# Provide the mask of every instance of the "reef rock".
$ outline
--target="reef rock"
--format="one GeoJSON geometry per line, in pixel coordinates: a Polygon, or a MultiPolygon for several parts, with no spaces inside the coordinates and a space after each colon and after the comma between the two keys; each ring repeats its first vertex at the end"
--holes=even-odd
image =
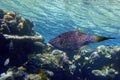
{"type": "Polygon", "coordinates": [[[65,52],[63,52],[59,50],[53,50],[55,51],[51,51],[53,52],[51,53],[37,54],[32,56],[29,61],[24,64],[24,65],[28,71],[28,72],[33,73],[38,73],[40,69],[54,70],[58,68],[58,69],[61,68],[61,69],[65,67],[67,67],[65,66],[71,63],[68,58],[65,52]]]}
{"type": "Polygon", "coordinates": [[[3,68],[0,71],[0,72],[4,71],[5,66],[4,65],[4,61],[5,63],[6,59],[10,59],[8,67],[9,66],[19,66],[28,60],[28,56],[29,54],[38,53],[42,53],[43,49],[44,48],[46,44],[44,42],[44,38],[39,34],[33,30],[33,23],[32,21],[22,17],[17,13],[12,11],[6,12],[2,10],[0,10],[0,45],[1,43],[0,48],[0,56],[3,56],[1,57],[0,58],[1,62],[0,64],[0,68],[3,68]]]}
{"type": "Polygon", "coordinates": [[[12,11],[8,12],[4,12],[3,10],[0,10],[0,17],[1,15],[0,19],[1,27],[0,28],[0,32],[3,34],[10,34],[14,35],[12,34],[17,35],[34,35],[35,33],[33,29],[32,30],[33,24],[33,22],[18,15],[20,14],[17,13],[12,11]]]}
{"type": "Polygon", "coordinates": [[[13,70],[13,72],[9,71],[6,72],[1,75],[1,78],[13,79],[18,80],[16,79],[20,78],[23,80],[37,80],[35,79],[42,80],[64,80],[62,79],[71,80],[108,80],[119,80],[120,78],[120,62],[119,64],[120,56],[120,47],[118,46],[105,46],[101,45],[94,50],[93,51],[89,50],[81,50],[81,52],[76,55],[75,55],[74,59],[70,61],[68,56],[67,55],[68,53],[58,50],[54,50],[50,52],[41,54],[31,54],[33,55],[29,56],[29,60],[22,65],[22,69],[20,66],[17,70],[13,70]],[[9,76],[6,76],[7,74],[9,76]],[[108,55],[110,56],[105,56],[108,55]],[[4,75],[5,73],[6,75],[4,75]]]}
{"type": "Polygon", "coordinates": [[[120,69],[119,63],[120,51],[120,47],[118,46],[106,46],[100,45],[102,46],[98,46],[95,50],[92,51],[90,50],[82,50],[76,55],[75,55],[74,59],[70,61],[69,58],[70,57],[66,55],[69,54],[59,50],[53,50],[53,51],[48,53],[38,54],[31,56],[30,60],[24,64],[24,66],[27,70],[28,73],[31,73],[38,74],[41,70],[42,69],[51,71],[54,75],[51,77],[49,78],[51,79],[55,79],[60,80],[66,78],[64,79],[75,80],[85,80],[83,79],[92,80],[115,80],[120,79],[119,75],[120,69]]]}
{"type": "Polygon", "coordinates": [[[119,75],[120,76],[119,72],[120,74],[120,65],[119,67],[120,63],[119,64],[120,56],[120,47],[118,46],[108,46],[100,45],[102,46],[98,46],[95,50],[91,51],[90,50],[82,51],[76,55],[81,57],[80,58],[76,60],[76,57],[74,60],[76,68],[76,71],[75,69],[74,74],[78,75],[78,77],[80,77],[84,80],[84,79],[93,80],[115,80],[120,79],[119,75]]]}

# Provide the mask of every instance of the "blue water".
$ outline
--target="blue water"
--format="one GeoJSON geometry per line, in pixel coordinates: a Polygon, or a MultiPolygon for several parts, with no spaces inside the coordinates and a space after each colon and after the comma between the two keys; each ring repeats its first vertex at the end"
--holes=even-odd
{"type": "Polygon", "coordinates": [[[34,29],[45,37],[45,41],[47,42],[52,38],[63,32],[64,32],[77,29],[77,28],[89,34],[95,34],[101,36],[114,37],[118,39],[110,40],[106,41],[95,44],[92,44],[91,47],[95,47],[99,45],[115,45],[120,46],[120,4],[120,0],[0,0],[0,9],[2,9],[8,11],[15,11],[20,14],[20,15],[33,21],[34,21],[34,29]]]}

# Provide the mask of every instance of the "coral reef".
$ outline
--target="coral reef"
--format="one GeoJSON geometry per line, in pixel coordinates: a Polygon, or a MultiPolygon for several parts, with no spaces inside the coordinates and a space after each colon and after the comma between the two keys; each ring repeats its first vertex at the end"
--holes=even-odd
{"type": "Polygon", "coordinates": [[[39,34],[32,29],[33,27],[33,22],[30,20],[26,19],[22,17],[17,13],[12,11],[8,12],[6,12],[2,10],[0,10],[0,45],[1,43],[0,48],[0,57],[1,55],[0,60],[1,60],[0,67],[1,68],[0,72],[4,71],[9,66],[19,66],[24,63],[24,62],[28,60],[28,56],[29,54],[38,53],[42,53],[43,49],[44,48],[46,44],[44,42],[44,38],[39,34]],[[7,58],[9,61],[9,65],[5,66],[4,67],[4,63],[6,60],[7,58]]]}
{"type": "Polygon", "coordinates": [[[92,73],[96,76],[104,76],[107,77],[105,76],[116,77],[114,76],[118,74],[118,73],[115,69],[107,67],[107,68],[100,70],[92,70],[92,73]]]}
{"type": "Polygon", "coordinates": [[[49,69],[47,70],[51,69],[49,70],[54,70],[58,68],[63,69],[61,68],[68,67],[65,65],[71,64],[71,63],[66,55],[67,54],[63,52],[58,50],[55,50],[55,52],[54,51],[51,53],[37,54],[32,57],[31,58],[26,64],[23,65],[27,68],[28,72],[37,73],[38,73],[40,69],[49,69]],[[54,53],[55,53],[56,52],[56,54],[51,54],[54,53]],[[33,70],[34,68],[34,72],[33,70]],[[58,53],[60,54],[57,54],[58,53]]]}
{"type": "Polygon", "coordinates": [[[53,50],[52,52],[41,54],[37,54],[31,57],[31,59],[23,66],[28,70],[26,71],[30,73],[34,73],[38,74],[41,69],[43,69],[51,71],[54,73],[54,76],[51,77],[51,80],[53,80],[57,78],[58,77],[60,77],[61,78],[56,80],[60,80],[65,78],[71,80],[80,80],[78,79],[85,80],[83,79],[92,80],[94,79],[99,80],[108,80],[118,79],[120,78],[119,76],[120,68],[119,63],[118,61],[120,56],[119,51],[120,53],[120,47],[116,46],[105,46],[101,45],[96,48],[97,49],[92,51],[90,50],[81,50],[81,52],[80,53],[76,53],[74,58],[72,59],[74,60],[69,60],[69,56],[66,55],[68,54],[59,50],[53,50]]]}
{"type": "Polygon", "coordinates": [[[20,16],[18,16],[20,15],[15,12],[10,11],[12,12],[5,12],[2,10],[0,10],[1,17],[0,18],[1,27],[0,28],[0,32],[4,34],[10,34],[14,35],[12,34],[17,35],[34,35],[35,33],[32,28],[33,26],[33,22],[20,16]]]}
{"type": "Polygon", "coordinates": [[[120,68],[119,58],[120,56],[120,47],[116,46],[104,46],[102,45],[98,47],[97,46],[96,50],[90,51],[92,50],[82,50],[80,51],[82,52],[74,54],[79,57],[77,58],[73,58],[73,60],[69,60],[69,56],[67,56],[67,53],[59,50],[53,50],[52,52],[40,54],[34,54],[30,56],[28,61],[27,61],[20,67],[10,70],[9,70],[5,73],[1,74],[1,78],[0,79],[8,78],[12,78],[17,80],[17,78],[20,78],[24,80],[61,80],[65,79],[68,80],[85,80],[83,79],[90,80],[115,80],[120,79],[120,74],[119,76],[120,68]],[[110,57],[106,57],[106,55],[112,56],[110,57]]]}

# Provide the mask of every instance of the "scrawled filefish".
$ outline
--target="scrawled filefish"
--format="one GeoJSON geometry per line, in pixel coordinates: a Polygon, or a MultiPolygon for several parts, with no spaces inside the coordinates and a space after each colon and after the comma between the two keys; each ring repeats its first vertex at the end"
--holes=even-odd
{"type": "Polygon", "coordinates": [[[56,48],[62,50],[75,50],[79,49],[84,46],[90,43],[98,42],[109,39],[115,39],[113,38],[105,37],[93,35],[89,35],[85,33],[78,31],[68,31],[70,32],[66,32],[61,34],[54,38],[49,41],[49,43],[55,47],[56,48]]]}

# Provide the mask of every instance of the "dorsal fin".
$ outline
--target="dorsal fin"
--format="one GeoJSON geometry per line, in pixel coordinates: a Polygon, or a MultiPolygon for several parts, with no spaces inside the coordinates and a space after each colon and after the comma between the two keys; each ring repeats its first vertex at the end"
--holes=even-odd
{"type": "Polygon", "coordinates": [[[79,32],[81,31],[77,28],[76,27],[75,31],[79,32]]]}
{"type": "Polygon", "coordinates": [[[87,34],[87,32],[80,30],[77,28],[74,30],[77,32],[83,32],[81,33],[87,34]]]}

